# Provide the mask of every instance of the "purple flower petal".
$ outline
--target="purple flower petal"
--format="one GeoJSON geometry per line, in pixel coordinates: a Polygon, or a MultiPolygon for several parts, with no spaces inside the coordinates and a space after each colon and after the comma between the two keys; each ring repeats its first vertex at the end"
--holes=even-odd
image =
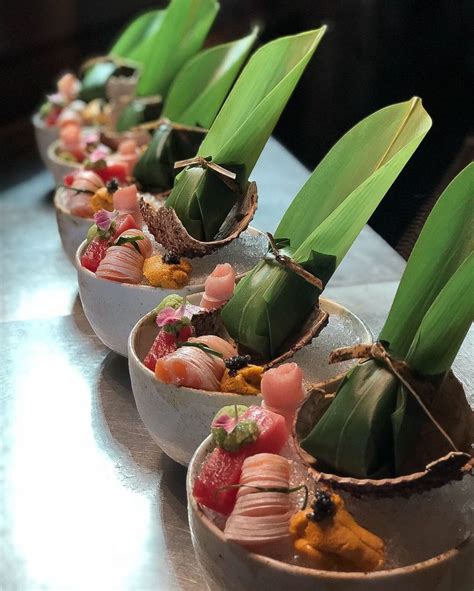
{"type": "Polygon", "coordinates": [[[214,420],[211,426],[213,428],[223,428],[227,433],[231,433],[234,429],[238,423],[238,418],[233,417],[227,414],[224,414],[219,416],[216,420],[214,420]]]}
{"type": "Polygon", "coordinates": [[[118,214],[118,211],[109,212],[109,211],[102,209],[94,214],[94,220],[98,228],[103,231],[108,231],[118,214]]]}

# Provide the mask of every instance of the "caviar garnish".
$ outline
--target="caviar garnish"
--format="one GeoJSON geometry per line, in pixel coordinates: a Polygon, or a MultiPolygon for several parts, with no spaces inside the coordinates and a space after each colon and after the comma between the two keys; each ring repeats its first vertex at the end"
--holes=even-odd
{"type": "Polygon", "coordinates": [[[119,188],[119,183],[117,179],[115,178],[111,178],[106,184],[106,186],[108,193],[115,193],[119,188]]]}
{"type": "Polygon", "coordinates": [[[168,252],[163,255],[162,259],[165,264],[179,264],[180,262],[180,257],[172,252],[168,252]]]}
{"type": "Polygon", "coordinates": [[[251,360],[250,355],[238,355],[225,359],[225,365],[229,372],[229,376],[234,377],[237,373],[237,371],[243,368],[248,366],[251,360]]]}
{"type": "Polygon", "coordinates": [[[312,512],[307,516],[311,521],[318,522],[322,521],[323,519],[332,515],[335,513],[335,506],[330,494],[326,491],[321,489],[317,489],[315,495],[314,501],[311,505],[312,512]]]}

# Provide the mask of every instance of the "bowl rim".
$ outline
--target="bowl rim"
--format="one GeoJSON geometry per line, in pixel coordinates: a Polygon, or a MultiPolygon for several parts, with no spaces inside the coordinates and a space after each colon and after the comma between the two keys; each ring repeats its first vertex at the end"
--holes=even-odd
{"type": "MultiPolygon", "coordinates": [[[[140,284],[129,284],[121,282],[116,282],[105,279],[98,278],[95,273],[83,267],[80,263],[80,259],[87,244],[87,240],[85,238],[79,246],[75,254],[74,260],[79,272],[81,272],[90,279],[95,279],[98,281],[118,285],[125,286],[129,288],[137,288],[143,291],[160,290],[164,291],[165,288],[153,287],[155,286],[140,284]]],[[[264,232],[253,226],[249,226],[246,231],[250,232],[254,235],[264,235],[264,232]]],[[[201,293],[204,288],[204,283],[194,285],[198,289],[192,292],[194,293],[201,293]]],[[[236,279],[240,279],[246,275],[249,272],[248,271],[236,275],[236,279]]],[[[181,290],[166,289],[171,294],[181,290]]],[[[83,220],[87,218],[79,218],[83,220]]]]}
{"type": "Polygon", "coordinates": [[[60,139],[56,139],[50,143],[47,149],[47,155],[50,160],[56,164],[62,166],[75,169],[82,167],[83,163],[77,162],[71,162],[60,158],[56,153],[56,149],[59,145],[60,139]]]}
{"type": "Polygon", "coordinates": [[[56,210],[60,212],[64,215],[69,217],[73,220],[78,222],[85,221],[92,224],[94,223],[94,218],[88,218],[72,214],[68,211],[63,203],[61,203],[61,197],[63,192],[67,191],[67,187],[57,186],[55,192],[53,200],[54,206],[56,210]]]}
{"type": "MultiPolygon", "coordinates": [[[[369,572],[342,572],[328,571],[296,565],[292,565],[276,559],[250,552],[242,546],[235,544],[241,550],[246,553],[249,561],[255,562],[257,566],[263,567],[268,566],[277,571],[282,571],[288,574],[296,573],[307,577],[316,579],[358,581],[382,581],[395,576],[404,575],[427,569],[451,560],[455,558],[463,548],[473,542],[473,536],[471,535],[456,546],[425,560],[418,562],[409,565],[369,572]]],[[[192,494],[192,488],[194,473],[197,468],[197,463],[201,461],[201,457],[212,445],[212,437],[210,434],[198,447],[192,457],[189,464],[186,479],[186,491],[189,510],[194,512],[196,516],[211,534],[217,537],[220,543],[234,546],[233,542],[225,540],[223,533],[207,516],[195,500],[192,494]]]]}
{"type": "MultiPolygon", "coordinates": [[[[133,362],[140,372],[148,378],[154,377],[154,373],[144,365],[138,355],[136,347],[136,340],[144,325],[150,322],[151,317],[154,313],[153,309],[139,319],[132,329],[129,336],[127,345],[129,364],[133,362]]],[[[182,386],[175,386],[186,390],[190,390],[194,393],[198,393],[209,398],[222,397],[229,393],[232,396],[244,396],[245,399],[258,400],[262,399],[261,394],[251,395],[240,395],[237,393],[230,393],[214,391],[210,391],[182,386]]],[[[319,302],[323,302],[330,307],[335,307],[349,314],[359,322],[364,327],[369,339],[373,338],[372,332],[365,322],[363,321],[346,307],[328,298],[319,298],[319,302]]],[[[204,291],[200,291],[189,295],[188,298],[190,300],[202,297],[204,291]]]]}

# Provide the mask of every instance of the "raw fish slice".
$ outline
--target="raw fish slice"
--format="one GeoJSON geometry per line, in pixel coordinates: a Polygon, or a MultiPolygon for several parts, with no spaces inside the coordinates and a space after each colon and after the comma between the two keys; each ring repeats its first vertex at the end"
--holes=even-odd
{"type": "Polygon", "coordinates": [[[174,352],[157,360],[155,368],[155,375],[157,379],[165,383],[170,383],[181,386],[212,391],[218,390],[220,379],[215,375],[223,372],[218,362],[223,363],[221,360],[206,353],[197,348],[191,347],[181,347],[174,352]]]}
{"type": "Polygon", "coordinates": [[[255,493],[238,498],[235,506],[234,513],[247,516],[259,516],[282,513],[283,514],[289,512],[289,499],[287,494],[275,492],[255,492],[255,493]]]}
{"type": "Polygon", "coordinates": [[[57,88],[59,93],[65,98],[67,102],[74,100],[78,94],[80,89],[80,83],[78,79],[71,73],[65,73],[57,82],[57,88]]]}
{"type": "Polygon", "coordinates": [[[206,345],[210,348],[220,353],[224,356],[224,359],[237,355],[237,351],[230,343],[219,337],[214,335],[202,335],[204,336],[190,338],[189,341],[192,342],[200,342],[206,345]]]}
{"type": "MultiPolygon", "coordinates": [[[[142,237],[142,240],[137,240],[135,243],[138,247],[142,256],[146,258],[150,257],[153,252],[153,248],[152,244],[150,240],[141,230],[133,229],[128,229],[123,232],[119,235],[117,239],[121,237],[142,237]]],[[[124,247],[136,249],[131,243],[126,243],[128,244],[123,244],[124,247]]]]}
{"type": "Polygon", "coordinates": [[[79,190],[94,192],[105,186],[101,178],[94,171],[86,170],[81,170],[75,174],[70,187],[79,190]]]}
{"type": "Polygon", "coordinates": [[[140,283],[142,276],[142,269],[144,260],[142,255],[138,253],[135,249],[125,248],[121,246],[110,246],[107,250],[105,257],[100,263],[95,274],[100,278],[125,283],[136,284],[140,283]]]}
{"type": "Polygon", "coordinates": [[[205,285],[205,289],[200,306],[206,309],[213,309],[218,308],[229,300],[233,294],[235,286],[235,280],[236,274],[232,266],[228,263],[218,264],[210,275],[206,278],[205,285]]]}
{"type": "Polygon", "coordinates": [[[68,200],[68,207],[70,214],[76,216],[86,218],[92,218],[94,214],[91,204],[91,195],[87,193],[78,193],[71,196],[68,200]]]}
{"type": "Polygon", "coordinates": [[[292,431],[295,410],[304,398],[305,392],[303,384],[303,373],[300,367],[295,363],[285,363],[264,373],[261,384],[261,390],[264,401],[262,407],[282,415],[285,419],[289,431],[292,431]]]}
{"type": "Polygon", "coordinates": [[[71,121],[66,123],[61,127],[60,132],[60,139],[61,147],[66,150],[75,150],[81,147],[81,128],[78,122],[71,121]]]}
{"type": "Polygon", "coordinates": [[[246,446],[248,456],[264,453],[277,454],[288,440],[288,432],[285,420],[282,416],[257,406],[251,406],[242,416],[242,421],[247,419],[256,421],[259,431],[259,436],[257,441],[246,446]]]}
{"type": "Polygon", "coordinates": [[[127,213],[125,213],[120,215],[116,218],[114,223],[115,225],[115,232],[113,238],[114,241],[124,232],[130,229],[138,230],[139,227],[132,215],[127,213]]]}
{"type": "Polygon", "coordinates": [[[133,184],[126,187],[120,188],[113,194],[113,207],[123,213],[127,213],[133,216],[134,220],[140,228],[143,223],[143,219],[139,210],[138,201],[138,194],[136,185],[133,184]]]}
{"type": "Polygon", "coordinates": [[[272,466],[278,467],[284,470],[289,474],[289,464],[287,459],[283,457],[276,454],[270,453],[260,453],[247,458],[244,465],[244,469],[246,470],[252,467],[261,466],[259,465],[267,466],[271,465],[272,466]]]}
{"type": "Polygon", "coordinates": [[[240,544],[246,547],[253,548],[267,545],[276,542],[282,542],[290,537],[289,530],[289,522],[291,513],[287,512],[286,514],[273,516],[266,516],[250,517],[239,515],[234,518],[233,513],[227,522],[224,531],[225,538],[240,544]]]}
{"type": "Polygon", "coordinates": [[[132,139],[126,139],[119,143],[118,151],[115,157],[117,160],[123,163],[127,166],[127,173],[130,177],[133,173],[134,168],[139,158],[137,142],[132,139]]]}

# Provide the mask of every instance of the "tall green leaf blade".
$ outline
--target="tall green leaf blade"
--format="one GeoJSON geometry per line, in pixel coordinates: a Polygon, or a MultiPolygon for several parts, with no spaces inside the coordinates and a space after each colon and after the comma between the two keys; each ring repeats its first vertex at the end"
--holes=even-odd
{"type": "Polygon", "coordinates": [[[200,150],[200,154],[206,157],[211,156],[213,160],[219,163],[235,163],[245,166],[247,176],[250,174],[259,156],[307,64],[325,33],[326,27],[292,36],[284,37],[271,42],[260,48],[251,58],[231,91],[200,150]]]}
{"type": "Polygon", "coordinates": [[[436,375],[444,373],[449,370],[466,335],[474,319],[474,253],[471,253],[457,269],[440,292],[424,316],[406,358],[409,365],[424,375],[436,375]]]}
{"type": "MultiPolygon", "coordinates": [[[[198,153],[228,168],[239,170],[238,182],[242,190],[246,188],[248,178],[282,111],[325,31],[323,28],[270,42],[261,48],[252,56],[242,72],[216,118],[198,153]]],[[[181,179],[190,172],[188,167],[178,175],[174,188],[166,203],[166,207],[172,207],[188,232],[198,240],[212,240],[238,198],[221,182],[221,188],[214,192],[204,191],[209,184],[202,176],[199,184],[193,183],[193,191],[188,190],[189,185],[181,179]]],[[[204,176],[215,174],[206,170],[204,176]]]]}
{"type": "Polygon", "coordinates": [[[472,199],[474,192],[474,163],[471,163],[454,179],[439,198],[424,227],[411,254],[386,322],[378,339],[389,344],[390,351],[396,356],[403,357],[408,352],[422,319],[444,285],[472,250],[474,243],[474,235],[472,231],[474,220],[474,210],[472,199]]]}
{"type": "MultiPolygon", "coordinates": [[[[115,42],[109,50],[109,55],[114,56],[131,59],[134,52],[137,48],[145,39],[148,30],[156,20],[164,16],[164,10],[153,10],[141,14],[128,23],[115,42]]],[[[136,57],[132,59],[138,59],[136,57]]]]}
{"type": "Polygon", "coordinates": [[[191,59],[180,71],[173,82],[166,100],[162,115],[172,121],[187,125],[209,128],[213,122],[230,89],[249,54],[259,31],[255,29],[251,34],[239,40],[210,48],[202,51],[191,59]]]}
{"type": "Polygon", "coordinates": [[[346,133],[328,153],[318,166],[285,213],[276,231],[276,236],[289,238],[294,249],[298,248],[314,229],[320,225],[346,198],[354,190],[374,174],[388,162],[413,139],[417,137],[421,139],[426,132],[431,122],[421,104],[421,100],[415,97],[409,101],[389,106],[378,111],[363,120],[346,133]],[[312,216],[306,215],[309,207],[312,211],[312,216]],[[317,208],[313,206],[316,199],[317,208]]]}
{"type": "MultiPolygon", "coordinates": [[[[384,109],[382,118],[377,112],[356,126],[357,134],[348,133],[341,139],[322,162],[324,175],[318,166],[288,209],[295,217],[305,216],[310,222],[304,224],[306,235],[293,225],[286,214],[277,230],[277,237],[290,239],[292,257],[325,283],[329,280],[353,242],[400,172],[416,149],[431,125],[431,119],[421,106],[419,99],[384,109]],[[366,176],[362,178],[358,167],[361,136],[365,138],[365,151],[378,155],[379,164],[364,169],[366,176]],[[345,178],[344,192],[340,186],[332,196],[330,187],[339,174],[345,178]],[[388,126],[392,131],[391,139],[384,133],[388,126]],[[316,178],[320,191],[313,194],[316,178]],[[354,181],[350,182],[350,171],[353,171],[354,181]],[[379,140],[380,134],[384,139],[383,144],[379,140]],[[374,142],[378,149],[371,147],[374,142]]],[[[318,290],[290,272],[262,263],[240,282],[233,297],[225,307],[222,314],[227,328],[232,337],[253,351],[268,359],[276,355],[286,338],[301,326],[319,296],[318,290]]]]}
{"type": "Polygon", "coordinates": [[[157,94],[165,96],[176,74],[181,68],[201,47],[213,23],[220,6],[216,0],[172,0],[158,29],[157,34],[153,36],[153,41],[150,45],[151,53],[146,59],[145,66],[137,88],[137,93],[142,96],[157,94]]]}

